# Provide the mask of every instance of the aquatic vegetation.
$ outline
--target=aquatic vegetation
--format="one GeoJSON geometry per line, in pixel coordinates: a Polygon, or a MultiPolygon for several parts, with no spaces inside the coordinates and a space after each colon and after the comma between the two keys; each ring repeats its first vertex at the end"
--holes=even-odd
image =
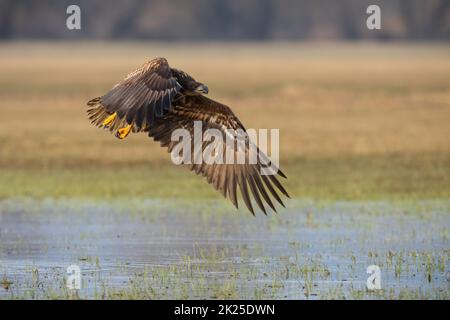
{"type": "Polygon", "coordinates": [[[0,201],[0,217],[2,224],[0,235],[0,298],[27,299],[182,299],[186,298],[239,299],[389,299],[394,298],[449,299],[447,274],[450,251],[442,232],[450,228],[448,202],[434,200],[419,204],[415,202],[332,202],[316,204],[308,200],[293,200],[288,209],[273,220],[262,216],[233,215],[227,206],[216,202],[193,204],[181,200],[168,203],[160,200],[101,202],[97,201],[11,199],[0,201]],[[382,273],[382,290],[370,291],[366,289],[366,267],[372,264],[378,265],[382,273]],[[79,264],[82,274],[82,290],[71,290],[66,287],[67,278],[66,269],[71,264],[79,264]],[[212,220],[205,218],[205,207],[217,213],[212,220]],[[13,233],[7,232],[20,221],[21,231],[13,233]],[[313,224],[308,213],[314,212],[313,224]],[[405,232],[399,233],[398,229],[416,232],[405,232]],[[39,228],[34,227],[37,220],[40,224],[39,228]]]}

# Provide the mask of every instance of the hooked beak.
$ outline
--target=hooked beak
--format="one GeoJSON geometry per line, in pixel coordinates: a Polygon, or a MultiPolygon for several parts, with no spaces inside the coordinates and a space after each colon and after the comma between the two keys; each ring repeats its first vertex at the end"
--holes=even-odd
{"type": "Polygon", "coordinates": [[[197,92],[204,94],[208,94],[209,91],[207,86],[203,84],[201,84],[194,90],[197,92]]]}

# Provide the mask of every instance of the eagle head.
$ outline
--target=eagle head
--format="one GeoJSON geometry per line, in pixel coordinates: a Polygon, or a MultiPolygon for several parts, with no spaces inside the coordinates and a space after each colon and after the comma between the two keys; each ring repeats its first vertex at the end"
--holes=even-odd
{"type": "Polygon", "coordinates": [[[195,95],[208,94],[209,91],[207,86],[205,84],[198,82],[192,77],[185,72],[178,69],[172,68],[171,67],[171,72],[174,77],[184,90],[184,93],[188,95],[195,95]]]}
{"type": "Polygon", "coordinates": [[[208,87],[204,84],[196,81],[192,79],[191,81],[186,82],[182,85],[185,90],[185,94],[193,96],[204,94],[208,94],[208,87]]]}
{"type": "Polygon", "coordinates": [[[200,94],[208,94],[208,87],[205,85],[201,83],[199,83],[197,82],[195,87],[194,87],[193,91],[200,94]]]}

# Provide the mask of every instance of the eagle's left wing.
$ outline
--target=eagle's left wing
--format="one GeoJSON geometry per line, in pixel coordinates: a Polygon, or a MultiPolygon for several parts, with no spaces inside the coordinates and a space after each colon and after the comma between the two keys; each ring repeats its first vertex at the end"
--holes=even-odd
{"type": "MultiPolygon", "coordinates": [[[[206,177],[207,181],[225,197],[229,197],[233,204],[238,208],[237,191],[238,186],[244,202],[249,210],[254,214],[250,193],[261,210],[266,213],[264,202],[275,211],[270,195],[284,206],[278,192],[281,191],[285,196],[290,197],[278,180],[275,173],[271,175],[261,175],[261,169],[268,161],[260,162],[261,158],[268,159],[262,152],[259,157],[257,153],[261,152],[257,147],[250,147],[251,141],[247,141],[242,150],[242,144],[237,143],[238,138],[234,135],[234,159],[237,159],[239,152],[244,152],[246,164],[239,164],[235,161],[230,164],[226,163],[226,143],[219,143],[216,139],[204,142],[201,148],[196,148],[192,145],[190,149],[193,163],[189,165],[191,170],[200,175],[206,177]],[[204,152],[207,147],[209,151],[221,147],[223,152],[219,152],[216,156],[223,158],[223,163],[214,162],[209,164],[204,161],[195,164],[194,159],[200,155],[195,153],[204,152]],[[250,158],[257,159],[257,163],[252,164],[248,163],[250,158]]],[[[179,101],[171,112],[161,118],[155,120],[155,124],[149,128],[149,135],[156,141],[160,141],[161,146],[166,147],[170,153],[179,141],[171,141],[172,133],[177,129],[186,129],[190,136],[192,141],[194,140],[194,121],[200,121],[202,125],[202,136],[206,129],[218,129],[224,137],[230,133],[227,129],[236,130],[245,130],[241,122],[228,107],[204,96],[186,96],[184,100],[179,101]]],[[[278,175],[285,177],[285,175],[278,169],[278,175]]]]}
{"type": "Polygon", "coordinates": [[[104,95],[88,102],[88,114],[93,124],[100,126],[104,126],[107,119],[112,115],[114,115],[108,127],[112,132],[127,124],[133,125],[135,130],[138,131],[152,124],[155,117],[160,117],[172,109],[172,100],[181,89],[181,85],[177,81],[173,75],[170,66],[165,58],[156,58],[145,63],[140,67],[129,74],[104,95]]]}

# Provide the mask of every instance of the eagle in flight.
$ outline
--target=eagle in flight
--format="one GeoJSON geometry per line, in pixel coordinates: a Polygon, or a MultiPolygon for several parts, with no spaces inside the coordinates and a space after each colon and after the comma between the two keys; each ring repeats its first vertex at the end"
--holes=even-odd
{"type": "MultiPolygon", "coordinates": [[[[92,123],[98,127],[107,128],[120,139],[124,139],[131,132],[145,132],[163,147],[167,147],[170,153],[178,141],[172,141],[171,136],[174,130],[184,128],[194,137],[194,122],[200,121],[202,125],[202,130],[217,129],[224,134],[229,130],[245,130],[243,125],[229,107],[204,96],[209,91],[207,86],[195,80],[185,72],[175,68],[171,68],[165,58],[156,58],[145,63],[139,68],[128,75],[103,96],[92,99],[87,103],[88,107],[87,112],[92,123]]],[[[252,148],[246,143],[244,152],[247,158],[254,152],[260,153],[256,163],[231,164],[225,163],[199,163],[187,164],[196,174],[205,176],[207,181],[226,198],[228,197],[236,208],[238,208],[237,191],[238,187],[246,206],[254,216],[254,211],[250,197],[250,193],[260,209],[266,214],[265,204],[276,211],[272,198],[284,206],[280,197],[279,192],[289,197],[287,192],[278,180],[276,175],[287,178],[278,168],[273,174],[265,175],[261,174],[261,157],[269,158],[258,149],[252,148]]],[[[206,147],[203,143],[201,150],[206,147]]]]}

